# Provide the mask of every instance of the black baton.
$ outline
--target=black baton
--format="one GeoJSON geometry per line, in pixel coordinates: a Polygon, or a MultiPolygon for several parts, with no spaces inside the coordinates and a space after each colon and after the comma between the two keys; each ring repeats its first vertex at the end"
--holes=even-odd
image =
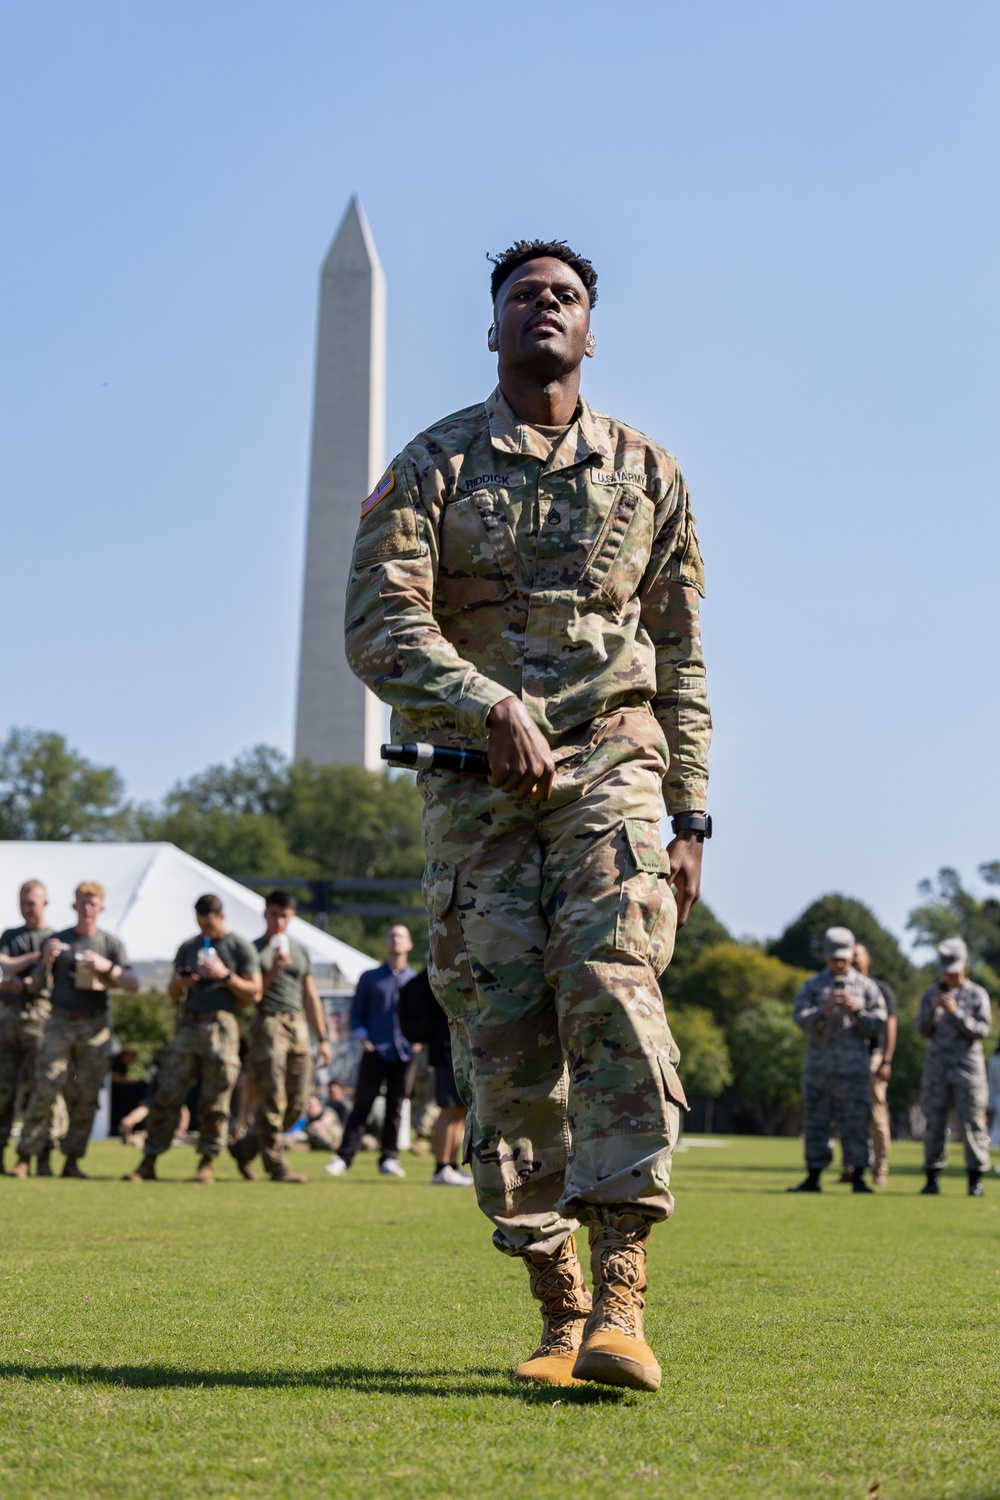
{"type": "Polygon", "coordinates": [[[478,775],[489,775],[490,770],[487,752],[422,743],[383,744],[380,750],[381,758],[391,764],[410,768],[443,770],[478,775]]]}

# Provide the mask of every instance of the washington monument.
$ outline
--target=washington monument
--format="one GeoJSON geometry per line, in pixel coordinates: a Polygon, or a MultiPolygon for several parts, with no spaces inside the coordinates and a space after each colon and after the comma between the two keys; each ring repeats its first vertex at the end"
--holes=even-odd
{"type": "Polygon", "coordinates": [[[294,757],[319,763],[346,762],[378,770],[383,711],[374,694],[354,677],[345,660],[343,617],[348,574],[361,503],[374,487],[384,467],[385,419],[385,278],[363,209],[356,196],[349,204],[321,271],[305,571],[294,757]]]}

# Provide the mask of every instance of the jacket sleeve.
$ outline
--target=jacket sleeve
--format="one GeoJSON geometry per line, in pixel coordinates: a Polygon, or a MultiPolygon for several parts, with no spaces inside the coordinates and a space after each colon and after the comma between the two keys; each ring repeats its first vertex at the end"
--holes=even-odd
{"type": "Polygon", "coordinates": [[[931,988],[923,993],[915,1023],[916,1028],[921,1035],[928,1038],[933,1036],[936,1028],[933,1017],[935,994],[935,990],[931,988]]]}
{"type": "Polygon", "coordinates": [[[360,976],[352,1002],[350,1018],[350,1035],[356,1039],[366,1039],[368,1035],[367,1025],[368,1019],[367,973],[360,976]]]}
{"type": "Polygon", "coordinates": [[[991,1008],[985,992],[980,991],[977,997],[977,1005],[974,1013],[957,1011],[952,1019],[957,1031],[968,1040],[981,1040],[988,1035],[992,1025],[991,1008]]]}
{"type": "Polygon", "coordinates": [[[887,1009],[885,999],[877,985],[872,981],[868,981],[865,986],[865,997],[863,1006],[855,1015],[855,1028],[863,1036],[869,1038],[877,1037],[884,1027],[887,1017],[887,1009]]]}
{"type": "Polygon", "coordinates": [[[449,730],[477,740],[485,740],[487,716],[494,705],[512,694],[476,669],[444,637],[431,609],[439,557],[440,493],[429,480],[421,490],[415,467],[405,455],[396,459],[373,496],[392,480],[384,495],[360,519],[346,599],[345,644],[348,662],[355,674],[385,702],[421,728],[449,730]]]}
{"type": "Polygon", "coordinates": [[[804,982],[796,997],[793,1012],[793,1020],[805,1033],[810,1033],[820,1028],[824,1018],[821,998],[822,990],[816,983],[815,978],[804,982]]]}
{"type": "Polygon", "coordinates": [[[650,561],[640,589],[641,619],[654,647],[656,660],[656,692],[651,706],[667,740],[670,762],[663,789],[669,814],[706,808],[709,765],[708,755],[712,729],[701,640],[699,604],[704,594],[704,571],[687,489],[678,469],[666,494],[666,516],[654,540],[650,561]]]}

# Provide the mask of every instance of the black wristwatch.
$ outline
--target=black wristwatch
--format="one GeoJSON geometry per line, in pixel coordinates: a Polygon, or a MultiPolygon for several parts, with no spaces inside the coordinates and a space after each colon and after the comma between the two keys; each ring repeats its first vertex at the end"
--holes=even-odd
{"type": "Polygon", "coordinates": [[[698,836],[699,842],[712,837],[713,829],[712,815],[702,812],[689,812],[671,818],[671,826],[675,835],[684,832],[693,832],[698,836]]]}

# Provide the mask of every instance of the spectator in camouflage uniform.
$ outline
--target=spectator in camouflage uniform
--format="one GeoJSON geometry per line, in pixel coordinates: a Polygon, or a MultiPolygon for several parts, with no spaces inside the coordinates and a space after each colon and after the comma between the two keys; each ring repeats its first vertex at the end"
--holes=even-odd
{"type": "Polygon", "coordinates": [[[402,451],[363,505],[348,591],[345,646],[354,671],[393,708],[393,738],[488,749],[490,781],[431,770],[422,771],[431,982],[452,1026],[460,1096],[469,1107],[465,1153],[498,1250],[526,1260],[532,1293],[542,1303],[543,1341],[518,1378],[561,1384],[581,1378],[656,1390],[661,1372],[642,1330],[650,1227],[673,1212],[668,1175],[684,1097],[657,979],[699,891],[710,724],[699,630],[703,570],[686,486],[673,456],[639,431],[590,408],[579,396],[581,364],[595,349],[589,322],[597,285],[592,265],[559,242],[514,244],[494,263],[489,348],[499,355],[499,386],[488,399],[440,421],[402,451]],[[573,1236],[584,1221],[590,1233],[595,1292],[592,1309],[573,1236]],[[658,832],[665,799],[677,834],[664,855],[658,832]]]}
{"type": "Polygon", "coordinates": [[[962,938],[952,938],[938,945],[939,984],[927,988],[921,1000],[916,1023],[920,1033],[929,1039],[923,1067],[921,1104],[925,1116],[924,1165],[927,1181],[921,1192],[930,1195],[938,1195],[940,1171],[947,1165],[946,1129],[950,1110],[954,1108],[961,1121],[969,1196],[982,1196],[982,1175],[989,1171],[989,1137],[986,1126],[988,1087],[982,1042],[991,1029],[991,1005],[986,990],[968,979],[968,951],[962,938]]]}
{"type": "Polygon", "coordinates": [[[262,995],[250,1026],[248,1064],[256,1093],[254,1124],[247,1134],[229,1147],[243,1177],[254,1180],[253,1161],[259,1151],[271,1180],[287,1183],[303,1183],[308,1179],[292,1171],[284,1155],[282,1136],[307,1110],[313,1075],[309,1036],[310,1027],[319,1040],[318,1058],[322,1066],[329,1066],[331,1055],[324,1013],[312,975],[310,956],[302,944],[288,937],[286,930],[297,908],[294,899],[284,890],[273,890],[265,899],[266,933],[253,943],[262,969],[262,995]]]}
{"type": "Polygon", "coordinates": [[[213,1164],[226,1143],[232,1091],[240,1073],[238,1008],[261,1000],[261,976],[257,954],[251,943],[228,929],[220,899],[208,893],[194,902],[199,933],[178,948],[168,992],[180,1004],[175,1030],[160,1064],[155,1095],[148,1119],[145,1152],[138,1168],[124,1179],[136,1182],[156,1180],[156,1158],[170,1147],[184,1102],[200,1068],[200,1114],[199,1161],[194,1180],[203,1183],[214,1183],[213,1164]]]}
{"type": "MultiPolygon", "coordinates": [[[[13,1124],[19,1085],[23,1085],[22,1111],[26,1115],[30,1106],[30,1089],[37,1053],[51,1008],[49,1002],[34,995],[30,987],[31,973],[38,961],[41,947],[53,933],[45,923],[46,889],[40,881],[30,879],[21,886],[18,898],[24,925],[6,930],[0,936],[0,1093],[0,1175],[6,1175],[3,1159],[13,1124]]],[[[36,1159],[36,1175],[51,1176],[52,1121],[50,1117],[49,1131],[36,1159]]]]}
{"type": "Polygon", "coordinates": [[[36,1056],[29,1108],[25,1113],[14,1176],[28,1177],[31,1158],[46,1151],[50,1138],[52,1110],[61,1092],[68,1112],[68,1128],[61,1144],[65,1159],[62,1177],[85,1178],[79,1164],[86,1152],[102,1083],[107,1072],[110,1035],[109,993],[114,989],[135,993],[140,985],[120,939],[99,929],[97,919],[103,910],[104,888],[97,882],[82,882],[75,891],[76,925],[48,938],[42,946],[40,960],[32,971],[29,983],[32,994],[52,1006],[36,1056]]]}
{"type": "Polygon", "coordinates": [[[869,1163],[869,1134],[871,1122],[870,1062],[869,1040],[878,1037],[886,1024],[886,1003],[877,985],[852,967],[856,939],[848,928],[828,928],[824,938],[825,968],[803,984],[795,1000],[793,1019],[810,1038],[803,1069],[803,1104],[807,1177],[792,1192],[820,1192],[822,1171],[832,1162],[831,1135],[839,1129],[845,1167],[852,1168],[852,1191],[869,1194],[872,1190],[864,1180],[864,1170],[869,1163]]]}

